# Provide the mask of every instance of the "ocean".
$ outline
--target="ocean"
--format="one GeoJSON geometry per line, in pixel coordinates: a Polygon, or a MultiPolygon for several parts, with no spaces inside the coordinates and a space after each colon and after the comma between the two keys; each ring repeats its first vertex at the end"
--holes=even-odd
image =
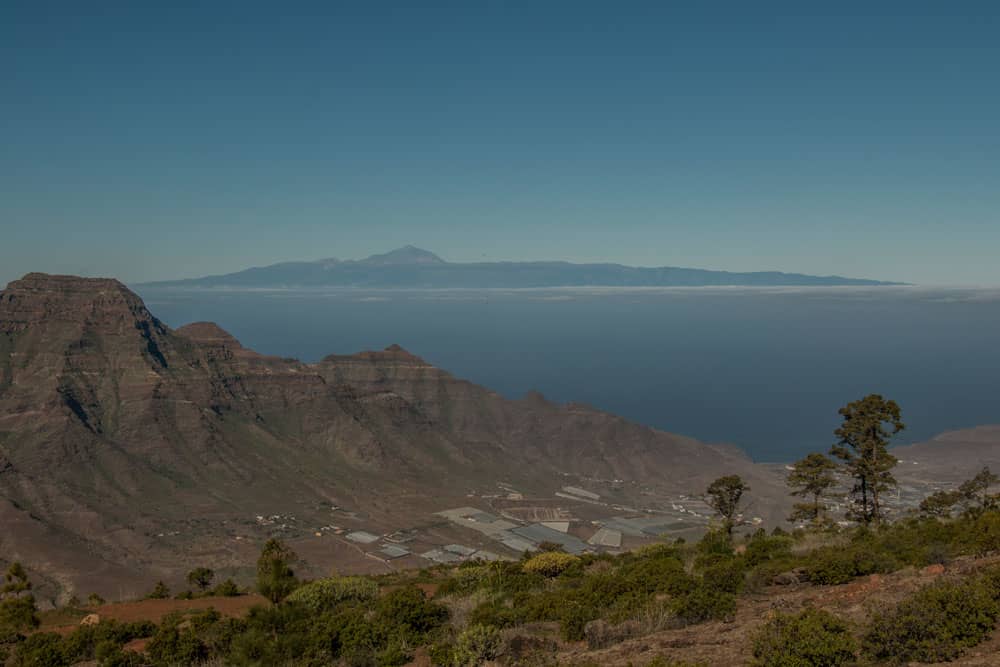
{"type": "Polygon", "coordinates": [[[535,389],[554,401],[586,403],[660,429],[739,446],[757,461],[790,461],[811,451],[826,451],[832,443],[840,405],[870,393],[880,393],[900,403],[907,428],[896,440],[901,444],[923,440],[945,430],[1000,422],[1000,290],[899,287],[823,288],[698,288],[483,290],[263,290],[247,291],[138,289],[153,313],[172,327],[199,320],[214,321],[257,352],[315,361],[326,355],[382,348],[395,343],[454,374],[515,398],[535,389]]]}

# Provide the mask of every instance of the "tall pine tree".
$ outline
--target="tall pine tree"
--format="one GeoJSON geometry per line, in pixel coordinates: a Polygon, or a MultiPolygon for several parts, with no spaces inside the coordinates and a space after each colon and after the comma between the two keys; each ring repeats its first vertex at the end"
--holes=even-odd
{"type": "Polygon", "coordinates": [[[884,517],[883,493],[897,485],[891,471],[898,461],[887,449],[890,438],[905,428],[898,404],[877,394],[872,394],[864,398],[850,403],[838,411],[844,421],[835,432],[839,442],[831,448],[831,454],[843,461],[844,469],[855,481],[853,492],[856,502],[848,516],[866,525],[873,523],[878,526],[884,517]]]}

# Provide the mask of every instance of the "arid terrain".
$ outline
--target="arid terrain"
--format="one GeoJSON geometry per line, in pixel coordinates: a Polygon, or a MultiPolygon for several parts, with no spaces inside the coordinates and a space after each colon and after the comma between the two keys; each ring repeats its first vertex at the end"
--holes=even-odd
{"type": "Polygon", "coordinates": [[[0,292],[0,509],[3,558],[30,562],[50,595],[97,592],[127,599],[158,578],[172,579],[197,563],[240,577],[264,539],[277,534],[293,543],[319,573],[333,566],[360,572],[417,566],[424,559],[409,555],[393,565],[368,542],[345,538],[359,532],[378,537],[397,534],[408,554],[423,554],[451,543],[516,557],[526,536],[509,544],[440,516],[438,512],[470,506],[522,527],[547,518],[565,523],[556,528],[586,541],[611,517],[642,518],[644,525],[625,527],[624,545],[658,534],[662,527],[697,534],[708,522],[707,509],[696,497],[719,474],[740,474],[750,482],[763,518],[780,519],[784,492],[778,479],[736,450],[647,428],[583,405],[557,405],[536,394],[514,401],[452,376],[400,348],[328,357],[316,364],[264,356],[247,349],[213,323],[196,323],[173,331],[154,317],[137,296],[117,281],[31,274],[0,292]]]}

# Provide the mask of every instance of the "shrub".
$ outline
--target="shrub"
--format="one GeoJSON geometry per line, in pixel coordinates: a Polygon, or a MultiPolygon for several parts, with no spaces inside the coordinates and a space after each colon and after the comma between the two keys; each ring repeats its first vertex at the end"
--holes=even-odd
{"type": "Polygon", "coordinates": [[[578,557],[560,552],[551,551],[542,553],[532,557],[523,563],[523,570],[528,573],[537,574],[550,578],[557,576],[580,561],[578,557]]]}
{"type": "Polygon", "coordinates": [[[899,563],[890,556],[869,545],[850,545],[846,548],[828,547],[817,550],[808,557],[805,567],[807,579],[814,584],[829,585],[847,583],[856,577],[877,573],[891,572],[898,568],[899,563]]]}
{"type": "Polygon", "coordinates": [[[728,559],[734,557],[734,551],[731,536],[724,530],[709,530],[696,545],[696,566],[703,568],[708,566],[721,559],[728,559]]]}
{"type": "Polygon", "coordinates": [[[835,616],[820,610],[808,609],[797,615],[780,614],[766,624],[755,636],[753,642],[753,659],[750,664],[756,667],[836,667],[854,662],[858,647],[846,624],[835,616]]]}
{"type": "Polygon", "coordinates": [[[683,562],[672,552],[662,551],[636,561],[628,562],[614,575],[626,590],[650,593],[666,593],[672,595],[679,595],[690,591],[695,585],[695,579],[685,571],[683,562]]]}
{"type": "Polygon", "coordinates": [[[9,597],[0,601],[0,643],[10,642],[22,632],[38,627],[40,621],[38,617],[34,598],[30,595],[16,597],[9,597]]]}
{"type": "Polygon", "coordinates": [[[67,658],[74,662],[95,659],[97,646],[106,642],[118,645],[122,645],[136,638],[142,638],[151,637],[156,631],[156,626],[148,621],[142,621],[131,623],[120,623],[114,620],[104,620],[94,625],[80,626],[62,640],[62,649],[67,658]]]}
{"type": "Polygon", "coordinates": [[[414,586],[409,586],[391,592],[377,602],[377,615],[374,623],[387,627],[400,627],[409,639],[420,640],[428,632],[443,624],[448,619],[448,610],[443,605],[427,600],[422,590],[414,586]]]}
{"type": "Polygon", "coordinates": [[[187,575],[187,582],[192,586],[196,587],[203,592],[208,589],[214,577],[214,571],[205,567],[198,567],[191,571],[187,575]]]}
{"type": "Polygon", "coordinates": [[[1000,513],[995,512],[986,512],[975,518],[972,526],[968,528],[967,535],[971,536],[973,550],[978,555],[984,556],[1000,550],[1000,513]]]}
{"type": "Polygon", "coordinates": [[[567,641],[581,641],[585,639],[585,632],[587,624],[598,617],[598,612],[594,607],[582,604],[573,604],[562,611],[560,622],[560,629],[563,639],[567,641]]]}
{"type": "Polygon", "coordinates": [[[60,635],[53,633],[44,632],[34,634],[28,637],[17,647],[15,664],[19,667],[62,667],[70,665],[71,661],[66,657],[62,650],[60,635]]]}
{"type": "Polygon", "coordinates": [[[380,650],[375,657],[378,667],[400,667],[408,663],[412,660],[412,654],[408,648],[405,640],[398,639],[390,642],[387,646],[380,650]]]}
{"type": "Polygon", "coordinates": [[[238,587],[232,579],[227,579],[219,584],[213,589],[212,594],[219,597],[235,597],[240,595],[240,591],[238,587]]]}
{"type": "Polygon", "coordinates": [[[718,590],[703,582],[699,582],[691,591],[675,599],[671,605],[671,611],[684,623],[692,624],[714,619],[724,619],[732,617],[736,609],[736,599],[733,594],[718,590]]]}
{"type": "Polygon", "coordinates": [[[744,555],[748,567],[755,567],[765,562],[790,556],[793,541],[790,537],[782,535],[767,536],[761,529],[748,541],[744,555]]]}
{"type": "Polygon", "coordinates": [[[378,598],[378,585],[370,579],[361,577],[335,577],[313,581],[298,588],[285,599],[289,602],[302,605],[315,613],[332,610],[340,603],[346,601],[373,602],[378,598]]]}
{"type": "Polygon", "coordinates": [[[513,626],[520,622],[521,616],[513,607],[509,607],[497,601],[487,601],[477,606],[470,614],[468,619],[469,625],[489,625],[501,628],[505,628],[513,626]]]}
{"type": "Polygon", "coordinates": [[[147,663],[138,653],[123,650],[121,646],[111,641],[104,641],[95,648],[95,656],[100,667],[141,667],[147,663]]]}
{"type": "Polygon", "coordinates": [[[452,666],[457,667],[475,667],[500,656],[503,646],[503,639],[499,630],[492,626],[475,625],[468,628],[458,636],[452,655],[452,666]]]}
{"type": "Polygon", "coordinates": [[[737,594],[743,590],[745,583],[745,561],[740,558],[730,558],[717,561],[703,570],[703,579],[705,584],[723,592],[737,594]]]}
{"type": "Polygon", "coordinates": [[[874,615],[870,628],[863,638],[863,649],[866,655],[876,660],[940,662],[954,659],[966,649],[984,640],[994,627],[1000,611],[992,589],[985,581],[979,579],[960,584],[944,582],[925,587],[890,609],[874,615]]]}
{"type": "Polygon", "coordinates": [[[148,656],[157,664],[195,664],[207,658],[207,647],[203,644],[190,627],[180,628],[176,618],[165,622],[151,640],[146,649],[148,656]]]}
{"type": "Polygon", "coordinates": [[[495,572],[500,572],[499,568],[488,565],[471,565],[466,563],[452,572],[450,577],[442,584],[439,590],[441,595],[450,595],[454,594],[467,595],[483,587],[489,586],[495,572]]]}
{"type": "Polygon", "coordinates": [[[163,581],[158,581],[151,592],[146,597],[150,599],[166,599],[170,597],[170,593],[169,589],[163,581]]]}

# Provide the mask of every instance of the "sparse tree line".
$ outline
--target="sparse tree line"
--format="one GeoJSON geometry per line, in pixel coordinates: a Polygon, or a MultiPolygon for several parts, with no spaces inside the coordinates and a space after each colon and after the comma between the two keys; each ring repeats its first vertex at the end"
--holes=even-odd
{"type": "MultiPolygon", "coordinates": [[[[244,593],[232,579],[227,579],[213,587],[211,585],[215,577],[215,572],[211,569],[204,567],[198,567],[187,573],[186,580],[190,587],[173,596],[177,599],[194,599],[200,597],[234,597],[244,593]]],[[[171,597],[171,590],[162,580],[157,582],[152,591],[147,595],[147,599],[167,599],[171,597]]]]}
{"type": "MultiPolygon", "coordinates": [[[[829,528],[833,521],[827,514],[825,501],[838,483],[838,475],[852,481],[845,518],[861,525],[879,527],[887,518],[885,495],[899,485],[892,472],[898,461],[888,450],[891,438],[905,428],[898,403],[873,394],[851,403],[838,410],[843,422],[834,432],[837,439],[828,456],[814,451],[793,464],[786,478],[792,495],[804,499],[795,505],[787,520],[814,528],[829,528]]],[[[985,468],[953,490],[935,492],[920,502],[919,511],[924,516],[949,517],[957,511],[972,513],[998,508],[1000,495],[989,490],[1000,483],[1000,477],[985,468]]],[[[751,489],[738,475],[717,478],[706,490],[706,500],[720,517],[723,530],[729,535],[738,523],[743,495],[751,489]]]]}
{"type": "MultiPolygon", "coordinates": [[[[7,570],[0,593],[0,665],[7,667],[65,667],[85,660],[104,667],[163,667],[204,663],[244,666],[285,665],[393,666],[408,663],[419,646],[436,666],[465,667],[492,661],[502,665],[549,664],[560,643],[531,633],[540,624],[556,624],[561,645],[583,642],[594,650],[656,632],[712,620],[731,621],[743,595],[777,585],[840,585],[859,577],[1000,552],[1000,508],[991,488],[999,480],[987,468],[954,490],[934,493],[923,501],[919,513],[888,521],[884,497],[897,484],[891,473],[896,461],[887,450],[891,437],[903,429],[898,405],[875,394],[845,406],[830,456],[813,452],[792,466],[786,478],[796,502],[790,520],[807,526],[790,533],[778,528],[737,535],[749,487],[738,475],[720,477],[707,488],[706,497],[721,523],[695,544],[676,539],[622,554],[569,555],[552,543],[513,562],[473,562],[373,577],[331,577],[305,582],[296,577],[297,555],[279,539],[266,541],[257,560],[254,589],[267,600],[242,618],[225,618],[212,609],[170,615],[158,623],[119,623],[106,618],[64,636],[43,629],[26,569],[16,562],[7,570]],[[840,528],[827,516],[826,500],[841,481],[850,478],[848,515],[855,525],[840,528]],[[125,645],[139,637],[148,641],[142,652],[128,650],[125,645]]],[[[990,636],[1000,615],[1000,569],[986,569],[963,580],[944,579],[876,612],[863,624],[850,623],[820,608],[776,615],[753,634],[749,664],[757,666],[892,664],[951,660],[990,636]]],[[[186,599],[243,593],[230,579],[216,585],[213,570],[201,566],[187,573],[188,588],[172,597],[186,599]]],[[[166,600],[172,593],[161,580],[146,597],[166,600]]],[[[667,653],[649,666],[683,667],[667,653]]],[[[92,595],[91,606],[104,601],[92,595]]]]}

